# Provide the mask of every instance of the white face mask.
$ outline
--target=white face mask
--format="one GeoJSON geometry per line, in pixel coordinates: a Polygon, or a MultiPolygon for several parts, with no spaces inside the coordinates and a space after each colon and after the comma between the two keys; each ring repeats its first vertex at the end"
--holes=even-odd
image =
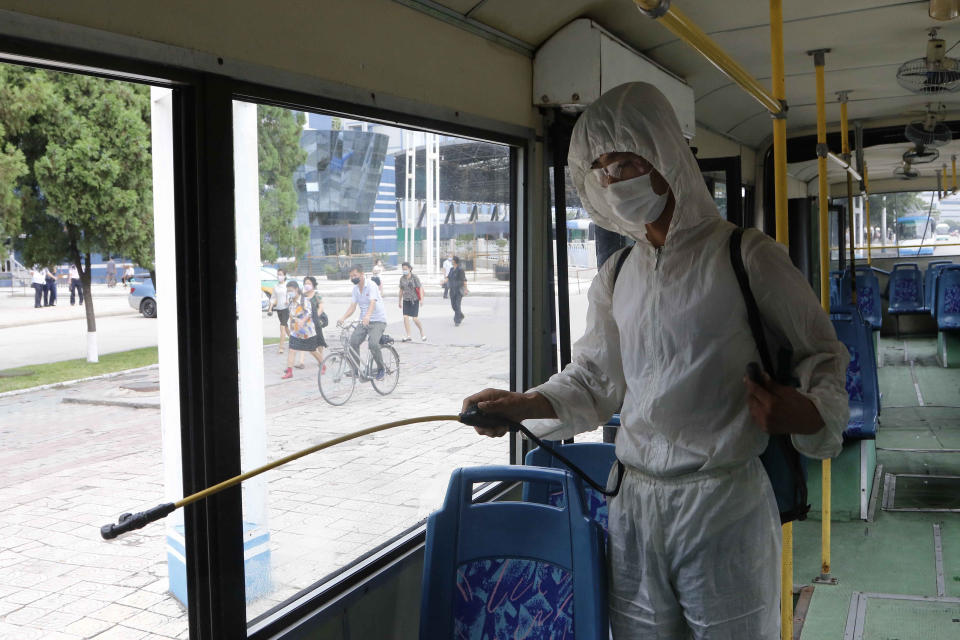
{"type": "Polygon", "coordinates": [[[313,285],[309,283],[305,283],[303,288],[305,292],[309,292],[313,290],[313,285]]]}
{"type": "Polygon", "coordinates": [[[609,184],[603,191],[603,196],[616,218],[627,226],[642,225],[653,223],[662,215],[669,196],[669,190],[662,195],[658,195],[653,189],[649,172],[648,174],[609,184]]]}
{"type": "Polygon", "coordinates": [[[409,275],[410,271],[405,269],[404,271],[403,269],[403,274],[405,275],[409,275]]]}

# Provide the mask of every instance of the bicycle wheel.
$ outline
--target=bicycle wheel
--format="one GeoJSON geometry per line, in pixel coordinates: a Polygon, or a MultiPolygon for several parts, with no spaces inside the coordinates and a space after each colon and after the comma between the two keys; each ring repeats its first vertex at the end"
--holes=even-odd
{"type": "MultiPolygon", "coordinates": [[[[400,367],[399,357],[393,346],[381,346],[381,353],[385,368],[385,373],[383,379],[378,380],[374,377],[370,380],[374,389],[382,395],[386,395],[392,392],[396,387],[399,379],[400,367]]],[[[370,368],[375,374],[376,370],[376,365],[371,355],[370,368]]]]}
{"type": "Polygon", "coordinates": [[[318,384],[321,394],[326,401],[332,405],[341,405],[348,401],[354,390],[357,377],[357,371],[353,364],[346,358],[342,352],[334,352],[324,358],[318,373],[318,384]]]}

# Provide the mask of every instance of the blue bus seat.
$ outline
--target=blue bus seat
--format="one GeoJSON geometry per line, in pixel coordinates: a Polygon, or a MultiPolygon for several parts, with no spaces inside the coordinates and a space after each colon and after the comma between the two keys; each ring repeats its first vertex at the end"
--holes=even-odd
{"type": "MultiPolygon", "coordinates": [[[[606,443],[576,443],[563,445],[559,443],[550,443],[555,449],[589,475],[591,479],[601,486],[605,486],[611,469],[616,463],[615,445],[606,443]]],[[[525,483],[522,497],[526,501],[562,507],[564,494],[560,486],[541,483],[525,483]]],[[[584,499],[589,516],[606,532],[608,523],[608,508],[605,496],[589,486],[583,486],[585,494],[584,499]]],[[[525,465],[568,470],[567,466],[544,449],[539,447],[526,454],[525,465]]]]}
{"type": "Polygon", "coordinates": [[[427,525],[419,638],[426,640],[452,638],[473,640],[522,637],[530,639],[566,638],[580,640],[608,640],[609,634],[606,598],[607,591],[603,541],[600,528],[588,518],[581,500],[580,482],[563,470],[522,466],[493,466],[456,469],[452,474],[443,507],[429,517],[427,525]],[[562,507],[520,502],[472,503],[472,485],[485,482],[542,482],[561,486],[566,498],[562,507]]]}
{"type": "Polygon", "coordinates": [[[889,292],[888,313],[892,315],[924,313],[926,310],[924,297],[923,278],[918,265],[914,263],[899,263],[894,265],[889,278],[889,292]]]}
{"type": "Polygon", "coordinates": [[[948,265],[942,267],[937,278],[935,309],[935,314],[938,330],[943,331],[953,331],[960,330],[960,265],[948,265]]]}
{"type": "Polygon", "coordinates": [[[952,263],[951,261],[931,261],[927,266],[924,276],[924,286],[925,306],[927,310],[931,315],[935,315],[936,278],[941,268],[952,263]]]}
{"type": "Polygon", "coordinates": [[[842,272],[837,270],[829,271],[830,299],[830,307],[832,308],[842,304],[841,288],[842,272]]]}
{"type": "MultiPolygon", "coordinates": [[[[879,280],[870,266],[857,266],[856,274],[857,305],[862,316],[869,324],[873,330],[879,330],[882,323],[882,312],[880,294],[879,280]]],[[[841,307],[850,304],[851,299],[850,272],[849,268],[843,272],[841,279],[841,307]]]]}
{"type": "Polygon", "coordinates": [[[849,397],[849,405],[850,417],[843,437],[857,439],[874,438],[876,434],[880,409],[876,359],[873,348],[872,331],[856,309],[849,306],[831,310],[830,316],[839,340],[847,347],[850,355],[850,362],[847,369],[845,386],[849,397]]]}

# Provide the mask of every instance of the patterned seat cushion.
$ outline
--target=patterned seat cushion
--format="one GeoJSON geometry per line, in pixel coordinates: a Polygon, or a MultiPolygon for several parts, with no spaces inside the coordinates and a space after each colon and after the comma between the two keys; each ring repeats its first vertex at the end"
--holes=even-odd
{"type": "Polygon", "coordinates": [[[960,314],[960,285],[955,285],[947,288],[944,293],[944,303],[942,312],[946,314],[960,314]]]}
{"type": "Polygon", "coordinates": [[[851,402],[857,402],[861,403],[864,401],[863,390],[863,378],[859,355],[856,349],[848,345],[847,346],[850,356],[850,361],[846,373],[846,381],[845,385],[851,402]]]}
{"type": "Polygon", "coordinates": [[[915,308],[922,303],[918,280],[911,278],[901,277],[895,280],[891,304],[891,308],[898,308],[903,307],[911,309],[915,308]]]}
{"type": "Polygon", "coordinates": [[[570,572],[549,563],[525,559],[498,558],[472,561],[459,566],[457,573],[457,592],[454,598],[454,639],[459,640],[513,640],[520,638],[527,640],[570,640],[574,639],[573,618],[573,580],[570,572]]]}

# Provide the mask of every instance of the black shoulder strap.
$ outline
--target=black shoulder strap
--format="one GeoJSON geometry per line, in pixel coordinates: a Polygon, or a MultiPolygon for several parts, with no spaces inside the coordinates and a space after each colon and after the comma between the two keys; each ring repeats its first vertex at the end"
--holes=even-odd
{"type": "Polygon", "coordinates": [[[626,260],[629,255],[631,250],[634,245],[630,245],[621,250],[620,254],[617,259],[615,267],[613,282],[611,289],[614,289],[620,272],[626,260]]]}
{"type": "Polygon", "coordinates": [[[730,259],[740,287],[748,313],[748,322],[765,371],[774,379],[776,374],[765,339],[759,309],[750,287],[749,280],[743,261],[741,247],[744,228],[736,227],[731,234],[729,245],[730,259]]]}

